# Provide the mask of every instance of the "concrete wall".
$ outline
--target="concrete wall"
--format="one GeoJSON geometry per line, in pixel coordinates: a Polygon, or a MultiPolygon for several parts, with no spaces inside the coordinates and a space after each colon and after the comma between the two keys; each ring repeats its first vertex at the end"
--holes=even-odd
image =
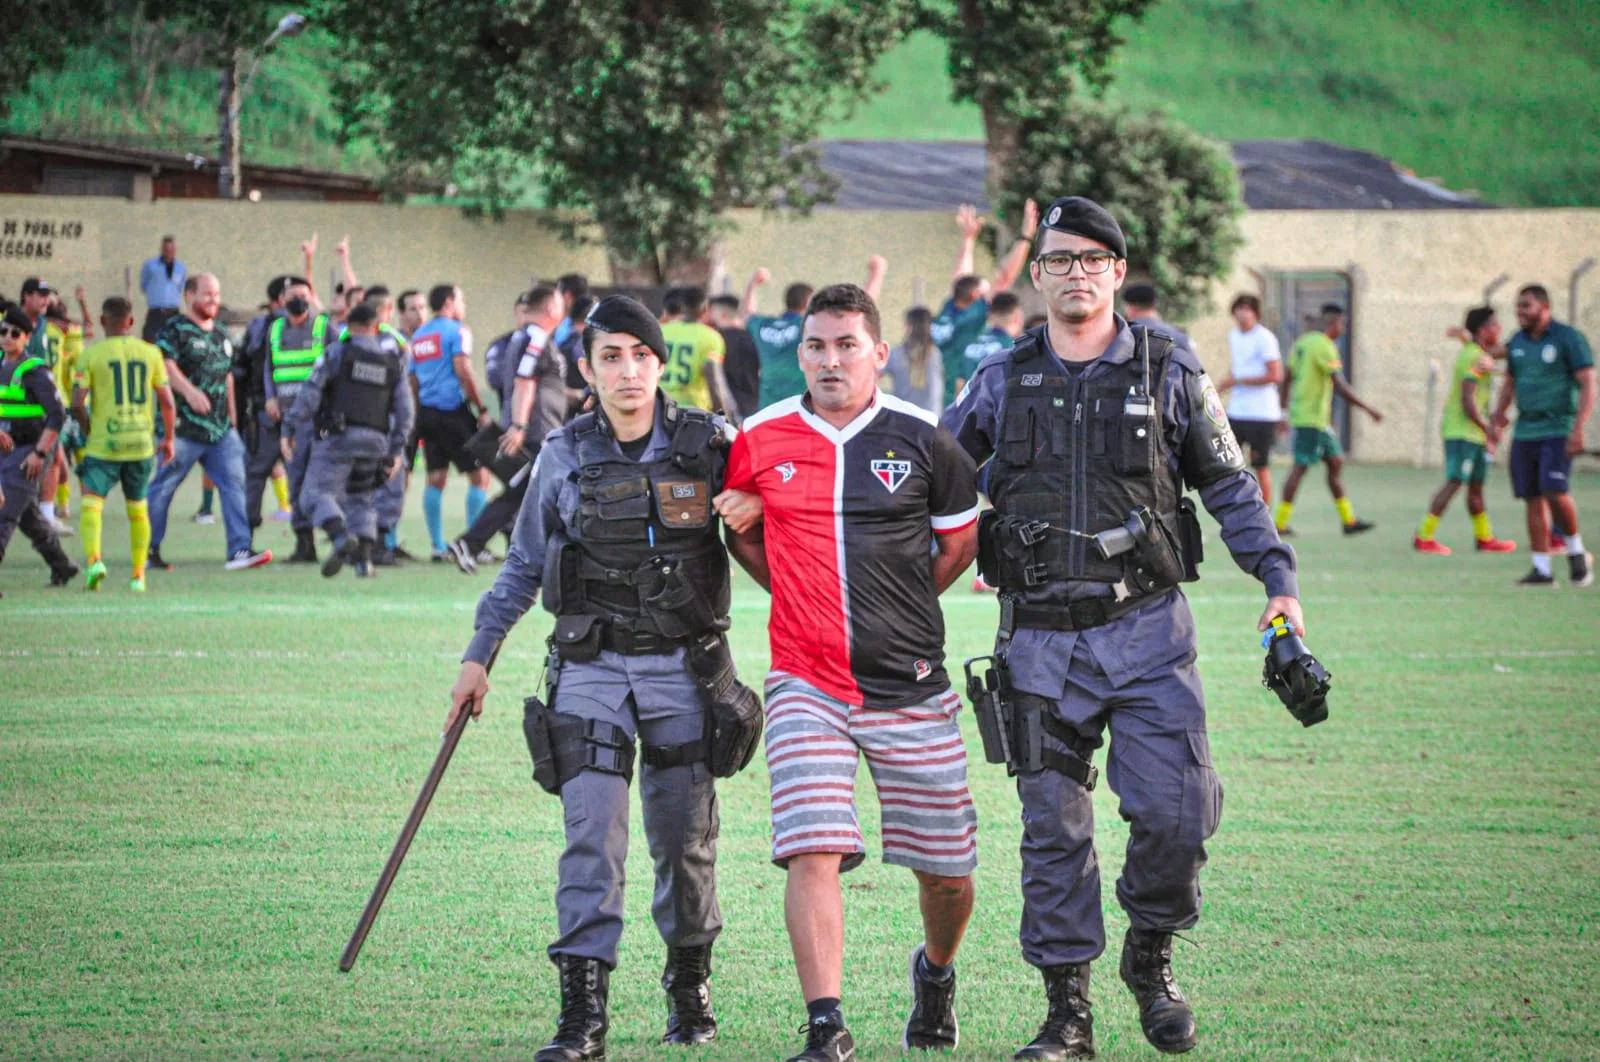
{"type": "MultiPolygon", "coordinates": [[[[160,201],[149,204],[89,197],[0,196],[0,292],[14,296],[24,276],[41,274],[66,290],[81,283],[89,289],[92,305],[108,294],[121,293],[166,232],[177,236],[182,259],[220,275],[226,302],[244,309],[255,305],[272,275],[300,269],[298,244],[315,231],[320,237],[316,282],[330,292],[334,243],[348,233],[356,269],[363,282],[385,281],[396,291],[452,279],[464,289],[480,348],[508,324],[510,304],[531,278],[578,270],[603,283],[608,273],[599,247],[566,248],[528,212],[513,213],[502,223],[468,220],[455,208],[328,203],[160,201]]],[[[1459,212],[1254,212],[1245,217],[1246,243],[1234,278],[1216,288],[1216,309],[1190,328],[1212,372],[1226,370],[1227,300],[1237,290],[1261,291],[1261,277],[1277,271],[1342,271],[1353,277],[1354,359],[1358,390],[1387,414],[1381,426],[1356,417],[1352,453],[1367,460],[1438,462],[1438,442],[1422,437],[1428,418],[1427,386],[1430,361],[1445,367],[1454,348],[1442,331],[1482,298],[1483,287],[1504,272],[1511,277],[1493,299],[1512,328],[1511,301],[1519,285],[1539,281],[1552,290],[1558,317],[1568,316],[1568,276],[1582,260],[1600,254],[1600,210],[1508,211],[1459,212]]],[[[868,255],[881,252],[891,263],[882,306],[891,333],[897,331],[898,315],[919,299],[937,309],[946,294],[958,238],[948,214],[824,211],[802,222],[742,213],[726,247],[725,274],[736,292],[756,266],[769,266],[775,278],[762,295],[763,312],[778,312],[783,287],[796,278],[815,283],[863,279],[868,255]]],[[[1578,327],[1600,342],[1600,274],[1599,269],[1584,282],[1578,327]]]]}

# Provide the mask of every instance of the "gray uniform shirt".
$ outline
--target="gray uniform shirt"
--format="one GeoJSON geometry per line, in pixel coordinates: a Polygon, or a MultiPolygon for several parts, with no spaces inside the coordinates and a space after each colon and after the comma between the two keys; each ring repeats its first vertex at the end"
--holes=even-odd
{"type": "MultiPolygon", "coordinates": [[[[1014,683],[1025,692],[1059,697],[1077,639],[1084,638],[1114,684],[1120,686],[1193,657],[1195,650],[1195,625],[1186,600],[1180,590],[1104,626],[1080,632],[1060,632],[1019,629],[1013,636],[1008,655],[1014,683]]],[[[1247,469],[1231,473],[1198,489],[1201,503],[1220,522],[1223,541],[1240,567],[1263,582],[1268,596],[1298,596],[1294,551],[1280,540],[1254,475],[1247,469]]],[[[991,354],[981,365],[941,421],[981,466],[993,456],[1004,415],[1006,377],[1012,351],[991,354]]],[[[1184,347],[1176,347],[1169,359],[1166,376],[1157,389],[1167,445],[1169,475],[1182,480],[1180,464],[1190,419],[1186,376],[1204,376],[1203,366],[1184,347]]],[[[1082,379],[1092,379],[1108,365],[1123,363],[1137,356],[1136,332],[1118,317],[1119,332],[1101,357],[1086,367],[1082,379]]],[[[1063,588],[1071,598],[1110,595],[1107,585],[1093,582],[1055,582],[1030,594],[1019,595],[1023,601],[1057,599],[1063,588]]],[[[1046,344],[1045,356],[1062,365],[1046,344]]]]}
{"type": "MultiPolygon", "coordinates": [[[[346,343],[336,342],[328,347],[323,357],[314,365],[311,376],[301,386],[292,408],[283,419],[283,430],[291,439],[308,434],[331,382],[337,379],[342,363],[346,343]]],[[[397,363],[401,370],[392,393],[390,412],[390,427],[387,437],[389,457],[397,456],[403,453],[415,416],[413,397],[406,374],[404,357],[399,357],[397,363]]],[[[347,342],[398,357],[403,354],[400,344],[391,336],[381,333],[375,337],[357,336],[347,342]]],[[[370,430],[360,427],[351,430],[370,430]]]]}
{"type": "MultiPolygon", "coordinates": [[[[546,437],[531,472],[533,481],[524,498],[504,564],[493,586],[481,597],[476,611],[474,634],[462,660],[486,664],[514,624],[532,608],[540,588],[547,549],[574,540],[579,504],[577,444],[570,427],[563,426],[546,437]]],[[[642,463],[653,461],[666,451],[670,443],[664,428],[663,403],[658,396],[652,438],[638,460],[642,463]]],[[[577,669],[596,667],[610,670],[608,659],[617,655],[606,651],[597,661],[584,664],[563,664],[563,678],[573,676],[577,669]]],[[[608,432],[608,444],[622,457],[622,450],[608,432]]],[[[719,417],[716,421],[724,432],[732,432],[719,417]]],[[[713,484],[714,493],[721,484],[713,484]]]]}
{"type": "Polygon", "coordinates": [[[500,426],[507,429],[511,422],[515,382],[519,379],[534,379],[538,385],[526,432],[530,452],[538,442],[564,423],[568,409],[566,390],[566,359],[544,330],[531,324],[518,329],[508,342],[502,355],[501,368],[505,400],[501,408],[500,426]]]}

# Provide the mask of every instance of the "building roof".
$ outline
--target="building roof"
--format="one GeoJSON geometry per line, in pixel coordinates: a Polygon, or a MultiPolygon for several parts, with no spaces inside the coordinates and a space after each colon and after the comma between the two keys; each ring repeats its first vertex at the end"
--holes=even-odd
{"type": "MultiPolygon", "coordinates": [[[[1230,146],[1243,183],[1245,204],[1251,209],[1296,210],[1478,209],[1491,206],[1470,195],[1454,192],[1418,177],[1387,159],[1359,150],[1312,140],[1235,141],[1230,146]]],[[[985,148],[981,142],[949,141],[834,140],[820,142],[823,166],[842,182],[831,208],[847,210],[948,210],[969,202],[989,210],[985,186],[985,148]]]]}

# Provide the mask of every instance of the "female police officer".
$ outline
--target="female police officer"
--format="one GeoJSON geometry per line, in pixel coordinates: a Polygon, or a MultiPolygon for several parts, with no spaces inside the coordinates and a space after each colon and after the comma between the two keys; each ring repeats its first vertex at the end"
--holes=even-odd
{"type": "Polygon", "coordinates": [[[1010,757],[1023,807],[1023,954],[1044,975],[1050,1012],[1036,1039],[1015,1055],[1020,1059],[1091,1057],[1094,1047],[1088,993],[1089,963],[1105,950],[1090,793],[1098,774],[1089,761],[1109,725],[1108,779],[1132,828],[1117,897],[1130,918],[1119,971],[1138,1001],[1144,1035],[1161,1051],[1185,1052],[1197,1042],[1192,1011],[1171,976],[1171,935],[1195,924],[1201,911],[1198,874],[1220,814],[1221,792],[1209,755],[1193,618],[1177,584],[1195,577],[1200,533],[1183,485],[1197,489],[1238,564],[1265,583],[1270,600],[1261,625],[1280,613],[1301,628],[1292,550],[1281,544],[1254,479],[1246,469],[1217,394],[1198,361],[1169,337],[1117,318],[1111,307],[1127,271],[1125,239],[1112,215],[1091,201],[1073,196],[1051,204],[1039,234],[1030,275],[1048,305],[1048,322],[982,364],[942,421],[980,464],[991,459],[986,485],[994,508],[979,528],[983,578],[1001,589],[1001,623],[996,654],[1009,671],[1013,729],[1010,757]]]}
{"type": "MultiPolygon", "coordinates": [[[[668,1042],[701,1044],[717,1034],[708,991],[711,946],[721,928],[714,869],[718,816],[712,777],[730,775],[747,764],[760,734],[760,702],[735,680],[725,640],[730,579],[713,500],[720,489],[729,432],[721,418],[672,405],[656,389],[667,354],[660,327],[644,306],[622,295],[598,302],[588,317],[581,368],[600,405],[545,438],[503,570],[478,605],[474,633],[452,694],[451,721],[468,701],[477,712],[488,689],[485,664],[543,586],[543,606],[556,615],[549,705],[530,697],[524,720],[537,781],[563,800],[568,844],[559,862],[557,896],[560,936],[548,949],[560,971],[562,1010],[557,1036],[535,1056],[542,1062],[567,1062],[604,1057],[609,973],[617,962],[628,829],[628,790],[638,741],[645,830],[657,871],[653,916],[669,950],[663,984],[669,996],[668,1042]]],[[[732,531],[743,530],[759,516],[759,504],[746,501],[722,514],[732,531]]]]}

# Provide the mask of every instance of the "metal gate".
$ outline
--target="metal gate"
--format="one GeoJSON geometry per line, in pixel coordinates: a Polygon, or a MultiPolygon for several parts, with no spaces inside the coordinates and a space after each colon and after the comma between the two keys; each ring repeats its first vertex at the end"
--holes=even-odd
{"type": "MultiPolygon", "coordinates": [[[[1320,326],[1320,307],[1330,303],[1344,307],[1346,314],[1346,330],[1337,343],[1344,367],[1343,374],[1352,387],[1356,385],[1356,366],[1351,342],[1354,323],[1352,300],[1353,288],[1350,274],[1340,271],[1274,272],[1265,275],[1266,305],[1264,323],[1277,335],[1287,364],[1288,356],[1296,338],[1320,326]]],[[[1332,427],[1342,446],[1348,451],[1350,444],[1350,409],[1341,397],[1334,398],[1332,427]]]]}

